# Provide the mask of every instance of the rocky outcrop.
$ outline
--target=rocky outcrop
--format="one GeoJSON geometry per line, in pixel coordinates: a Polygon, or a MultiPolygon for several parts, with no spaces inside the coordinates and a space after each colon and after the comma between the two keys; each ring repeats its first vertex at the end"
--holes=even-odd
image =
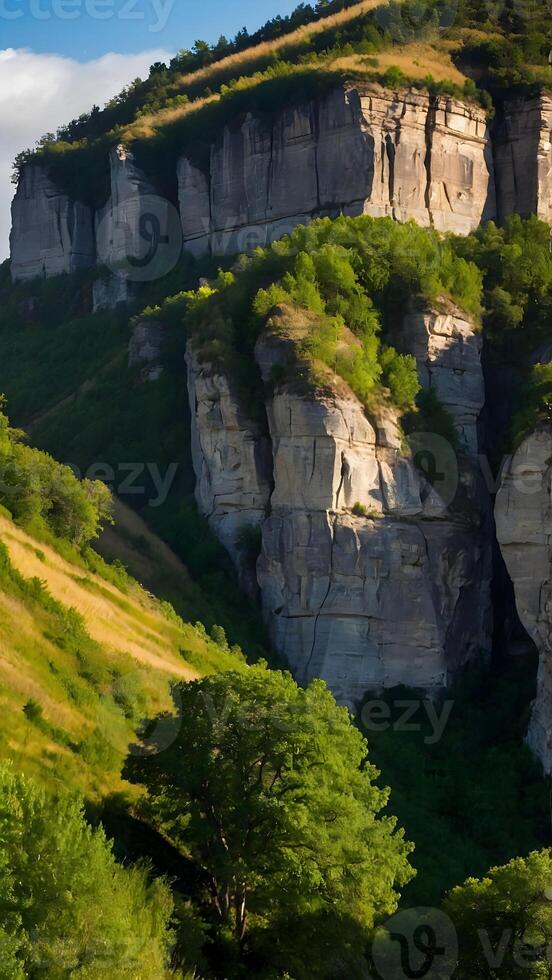
{"type": "Polygon", "coordinates": [[[192,457],[196,480],[196,498],[200,512],[207,517],[211,526],[237,565],[241,568],[240,535],[252,528],[259,527],[265,518],[271,492],[271,464],[269,444],[259,424],[249,417],[233,391],[228,377],[211,363],[202,361],[190,342],[186,356],[192,429],[192,457]]]}
{"type": "Polygon", "coordinates": [[[143,230],[141,223],[144,213],[144,203],[154,196],[154,188],[135,164],[133,155],[121,144],[110,152],[110,196],[105,206],[96,213],[95,222],[98,262],[111,270],[119,270],[122,278],[127,267],[128,258],[141,257],[144,252],[143,230]]]}
{"type": "Polygon", "coordinates": [[[24,166],[12,206],[11,257],[11,273],[14,281],[29,280],[37,277],[54,276],[93,266],[96,260],[92,213],[90,209],[81,203],[73,201],[56,187],[39,165],[28,164],[24,166]]]}
{"type": "Polygon", "coordinates": [[[356,704],[367,690],[405,684],[437,690],[464,664],[490,648],[490,543],[474,507],[469,520],[444,503],[404,454],[396,420],[390,410],[369,419],[357,398],[342,381],[332,374],[322,391],[306,384],[301,367],[293,362],[297,330],[296,318],[291,330],[284,307],[256,345],[256,361],[267,388],[267,412],[272,460],[271,478],[266,477],[266,439],[243,413],[223,374],[188,352],[189,386],[194,436],[194,462],[200,506],[232,554],[238,520],[262,526],[262,549],[256,571],[265,616],[276,649],[285,656],[300,681],[323,677],[341,701],[356,704]],[[288,377],[274,386],[274,376],[288,377]]]}
{"type": "Polygon", "coordinates": [[[130,294],[129,285],[126,279],[120,276],[108,274],[95,280],[92,287],[93,313],[107,310],[112,310],[129,301],[130,294]]]}
{"type": "Polygon", "coordinates": [[[159,380],[163,372],[162,358],[164,327],[160,321],[144,320],[134,327],[128,349],[128,365],[130,369],[140,366],[142,367],[141,375],[144,381],[153,382],[159,380]]]}
{"type": "Polygon", "coordinates": [[[530,100],[507,101],[499,114],[494,139],[494,146],[498,217],[501,222],[509,215],[516,213],[526,217],[535,214],[548,223],[552,223],[552,97],[543,95],[530,100]]]}
{"type": "Polygon", "coordinates": [[[537,695],[529,731],[529,743],[549,775],[552,771],[552,430],[549,425],[542,425],[525,439],[505,468],[497,497],[495,513],[498,539],[515,591],[518,614],[529,635],[535,643],[540,655],[537,695]]]}
{"type": "Polygon", "coordinates": [[[317,215],[387,215],[402,221],[413,218],[421,224],[466,234],[496,212],[489,131],[481,109],[455,100],[409,91],[394,92],[372,85],[362,89],[338,87],[327,96],[280,112],[269,123],[248,114],[240,125],[226,127],[219,142],[212,148],[209,175],[202,174],[186,157],[179,162],[179,191],[184,240],[195,252],[209,249],[216,254],[245,250],[274,240],[317,215]]]}
{"type": "Polygon", "coordinates": [[[467,234],[488,219],[515,213],[536,214],[552,224],[552,100],[548,96],[508,103],[500,109],[491,135],[484,110],[466,101],[406,89],[392,90],[367,82],[357,87],[339,86],[325,96],[283,109],[270,117],[247,114],[225,127],[211,149],[204,171],[183,151],[177,165],[179,213],[140,170],[129,149],[119,145],[110,154],[111,192],[107,204],[94,215],[95,243],[90,210],[61,193],[37,165],[25,165],[13,207],[12,275],[16,278],[56,274],[98,262],[136,282],[165,274],[178,260],[182,243],[195,255],[245,252],[268,243],[317,216],[359,215],[388,216],[400,221],[411,219],[439,230],[467,234]]]}
{"type": "Polygon", "coordinates": [[[434,389],[440,402],[452,417],[458,434],[460,447],[464,452],[473,457],[477,455],[479,446],[478,423],[485,401],[485,387],[481,364],[482,334],[476,330],[463,312],[446,303],[447,310],[416,311],[407,315],[396,338],[397,346],[402,350],[416,357],[420,382],[425,389],[434,389]]]}

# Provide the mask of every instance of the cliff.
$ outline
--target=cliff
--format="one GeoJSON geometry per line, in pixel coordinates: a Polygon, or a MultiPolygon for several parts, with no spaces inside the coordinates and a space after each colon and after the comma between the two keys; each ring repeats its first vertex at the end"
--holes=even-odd
{"type": "MultiPolygon", "coordinates": [[[[248,418],[221,367],[202,361],[191,344],[187,353],[198,505],[238,565],[243,568],[243,557],[238,548],[240,529],[254,525],[262,530],[262,548],[255,572],[264,612],[276,649],[288,659],[298,679],[323,677],[341,701],[356,704],[367,690],[403,683],[432,690],[442,687],[462,665],[490,647],[490,543],[474,494],[470,519],[428,485],[404,451],[394,411],[382,408],[368,419],[362,405],[344,382],[329,373],[321,391],[300,381],[304,367],[297,361],[296,345],[307,325],[283,306],[271,321],[256,344],[256,362],[266,386],[266,428],[248,418]],[[285,378],[274,386],[275,369],[285,378]]],[[[474,416],[482,407],[478,400],[473,406],[474,416]]]]}
{"type": "Polygon", "coordinates": [[[534,214],[548,223],[552,223],[552,100],[549,96],[544,95],[527,101],[520,99],[507,101],[498,116],[494,137],[494,145],[498,216],[501,221],[515,212],[525,217],[534,214]]]}
{"type": "Polygon", "coordinates": [[[24,169],[12,207],[12,228],[10,240],[12,279],[17,280],[32,279],[39,276],[55,276],[64,273],[71,273],[94,264],[96,255],[93,228],[93,218],[91,210],[78,202],[71,201],[68,196],[60,192],[38,165],[28,164],[24,169]]]}
{"type": "Polygon", "coordinates": [[[518,613],[523,624],[538,649],[540,656],[537,697],[532,716],[528,739],[533,750],[542,762],[547,773],[552,773],[552,594],[551,590],[552,568],[552,548],[550,536],[550,523],[552,515],[552,434],[548,425],[542,425],[525,439],[505,468],[497,497],[495,514],[499,544],[514,586],[518,613]]]}
{"type": "MultiPolygon", "coordinates": [[[[197,254],[241,252],[273,240],[316,216],[337,214],[387,216],[466,235],[484,220],[516,211],[550,217],[550,178],[552,159],[550,100],[544,97],[523,103],[508,104],[492,135],[482,108],[450,97],[434,96],[411,90],[390,91],[372,83],[356,87],[339,86],[327,95],[275,113],[269,118],[248,114],[225,127],[211,148],[208,165],[201,170],[183,150],[176,167],[179,212],[158,193],[123,146],[111,151],[111,197],[93,219],[88,209],[57,190],[38,164],[26,164],[13,204],[12,275],[15,280],[55,274],[98,263],[120,271],[130,255],[145,259],[153,230],[143,222],[157,219],[164,234],[169,226],[170,240],[165,249],[174,265],[182,247],[197,254]],[[180,215],[181,230],[174,227],[180,215]]],[[[147,276],[134,265],[128,278],[142,279],[147,276]]],[[[168,271],[166,254],[161,272],[168,271]]]]}

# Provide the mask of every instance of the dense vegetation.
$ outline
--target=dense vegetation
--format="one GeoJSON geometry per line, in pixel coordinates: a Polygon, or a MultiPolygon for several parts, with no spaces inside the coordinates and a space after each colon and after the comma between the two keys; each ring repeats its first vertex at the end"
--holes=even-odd
{"type": "Polygon", "coordinates": [[[399,888],[413,875],[407,860],[410,849],[393,818],[380,816],[389,794],[375,785],[378,773],[367,760],[367,743],[352,724],[347,708],[339,708],[323,682],[317,681],[301,690],[291,676],[259,666],[241,672],[227,673],[178,688],[177,699],[182,721],[177,738],[165,753],[130,764],[130,772],[149,790],[142,809],[147,819],[200,868],[199,900],[212,934],[218,975],[278,976],[284,971],[300,977],[324,976],[357,969],[374,923],[396,910],[399,888]]]}
{"type": "Polygon", "coordinates": [[[31,526],[37,522],[47,526],[55,535],[82,547],[98,536],[106,522],[110,520],[111,504],[111,495],[103,482],[95,480],[79,481],[71,469],[62,465],[46,454],[24,444],[23,433],[12,428],[6,415],[0,409],[0,504],[24,525],[31,526]]]}
{"type": "Polygon", "coordinates": [[[0,769],[0,919],[1,973],[4,980],[21,980],[25,977],[69,977],[98,980],[108,975],[115,980],[161,980],[168,977],[172,940],[170,926],[173,905],[169,889],[161,880],[151,880],[145,868],[124,869],[117,865],[102,830],[91,830],[84,821],[82,803],[68,794],[52,798],[4,765],[0,769]]]}
{"type": "MultiPolygon", "coordinates": [[[[361,218],[320,219],[305,227],[298,227],[291,235],[265,249],[258,249],[252,258],[241,257],[234,272],[221,273],[212,286],[202,286],[194,293],[184,293],[180,301],[188,332],[201,338],[202,354],[232,364],[231,375],[244,386],[254,383],[255,374],[247,367],[257,336],[273,310],[282,305],[315,315],[308,320],[309,328],[297,344],[299,353],[310,367],[307,382],[317,384],[316,366],[322,364],[342,377],[368,409],[387,399],[401,411],[412,407],[419,388],[415,358],[397,352],[389,342],[401,312],[417,302],[438,304],[452,298],[477,317],[482,284],[476,266],[457,256],[450,241],[410,223],[401,226],[390,219],[361,218]]],[[[150,315],[158,316],[161,311],[154,308],[150,315]]],[[[178,296],[171,303],[178,304],[178,296]]]]}

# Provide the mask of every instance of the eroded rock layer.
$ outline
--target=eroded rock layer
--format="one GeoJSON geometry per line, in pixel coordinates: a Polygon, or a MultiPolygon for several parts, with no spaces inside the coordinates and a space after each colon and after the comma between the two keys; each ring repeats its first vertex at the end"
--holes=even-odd
{"type": "Polygon", "coordinates": [[[183,156],[179,163],[180,208],[185,242],[195,251],[244,251],[275,239],[316,215],[387,215],[402,221],[412,218],[424,225],[466,234],[496,212],[492,160],[488,127],[482,110],[457,101],[409,91],[391,92],[375,85],[362,89],[338,87],[326,97],[284,110],[267,123],[248,114],[240,125],[226,127],[212,151],[209,174],[204,174],[183,156]]]}
{"type": "Polygon", "coordinates": [[[235,392],[221,372],[188,350],[189,385],[198,504],[239,566],[239,531],[250,522],[262,529],[262,551],[256,569],[264,613],[276,649],[285,656],[301,682],[317,676],[325,679],[341,702],[358,703],[368,689],[388,687],[402,683],[433,690],[443,687],[454,672],[489,649],[491,628],[490,591],[491,564],[490,541],[473,493],[470,520],[442,500],[405,454],[396,420],[389,408],[368,419],[361,403],[343,382],[332,374],[323,393],[297,381],[302,371],[291,370],[289,382],[271,383],[276,365],[283,373],[293,360],[297,323],[291,329],[283,307],[256,345],[256,361],[267,388],[268,445],[258,426],[245,416],[235,392]],[[267,468],[267,447],[272,455],[272,469],[267,468]]]}
{"type": "Polygon", "coordinates": [[[524,440],[508,464],[503,474],[501,488],[497,496],[495,513],[498,539],[515,591],[518,614],[528,633],[536,645],[540,655],[537,695],[529,732],[529,743],[548,773],[552,773],[552,428],[548,425],[542,425],[524,440]]]}
{"type": "Polygon", "coordinates": [[[14,280],[28,280],[37,277],[46,277],[75,272],[79,269],[93,265],[95,261],[95,246],[93,230],[93,217],[90,209],[60,192],[38,165],[28,164],[24,168],[12,206],[12,228],[10,240],[11,258],[11,272],[14,280]]]}

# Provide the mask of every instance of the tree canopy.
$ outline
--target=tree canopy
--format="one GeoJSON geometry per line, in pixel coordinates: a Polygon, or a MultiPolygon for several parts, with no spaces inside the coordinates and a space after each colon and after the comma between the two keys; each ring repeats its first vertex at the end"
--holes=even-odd
{"type": "Polygon", "coordinates": [[[357,945],[357,956],[362,956],[362,943],[377,919],[393,912],[398,903],[398,891],[413,875],[408,859],[411,848],[393,819],[382,814],[390,792],[377,786],[378,771],[367,760],[367,742],[351,722],[348,710],[338,706],[323,682],[317,681],[302,690],[288,673],[270,671],[261,665],[208,678],[177,688],[182,725],[176,742],[161,755],[133,763],[132,776],[147,786],[146,816],[184,853],[189,855],[203,873],[203,900],[220,937],[225,936],[244,955],[271,939],[271,965],[281,957],[285,966],[304,955],[305,934],[313,935],[308,955],[314,964],[313,948],[325,949],[328,934],[335,936],[323,972],[305,972],[304,962],[300,976],[323,976],[344,949],[353,929],[357,945]]]}
{"type": "Polygon", "coordinates": [[[21,980],[25,977],[59,980],[70,977],[87,980],[162,980],[170,975],[168,966],[171,943],[170,920],[173,906],[169,888],[160,880],[151,880],[145,868],[124,869],[117,864],[103,831],[90,828],[84,820],[82,801],[68,795],[51,798],[24,777],[15,774],[9,766],[1,765],[0,773],[0,974],[4,980],[21,980]]]}

